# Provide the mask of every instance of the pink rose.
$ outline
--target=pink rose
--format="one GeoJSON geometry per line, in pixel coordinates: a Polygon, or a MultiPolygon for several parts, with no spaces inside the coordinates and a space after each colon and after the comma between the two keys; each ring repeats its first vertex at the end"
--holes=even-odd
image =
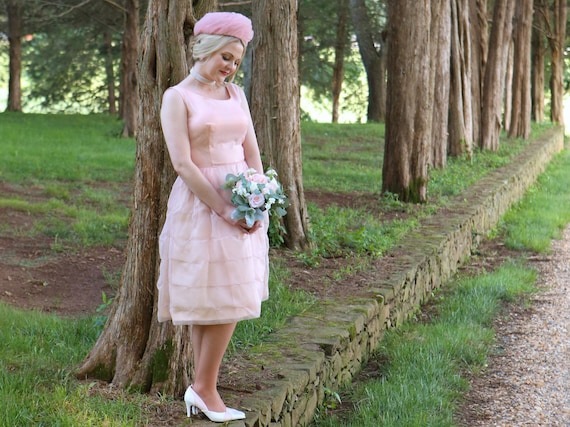
{"type": "Polygon", "coordinates": [[[264,205],[265,201],[264,195],[260,194],[253,194],[248,197],[248,199],[249,205],[253,208],[258,208],[264,205]]]}
{"type": "Polygon", "coordinates": [[[248,181],[253,182],[260,184],[266,184],[268,181],[267,177],[265,175],[257,173],[256,173],[247,177],[248,181]]]}

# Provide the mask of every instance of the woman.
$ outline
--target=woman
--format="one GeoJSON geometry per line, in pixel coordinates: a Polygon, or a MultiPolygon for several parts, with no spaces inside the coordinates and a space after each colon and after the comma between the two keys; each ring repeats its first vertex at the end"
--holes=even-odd
{"type": "Polygon", "coordinates": [[[263,166],[246,98],[241,88],[231,83],[253,34],[250,20],[241,14],[228,12],[207,13],[195,26],[191,52],[194,63],[189,75],[181,82],[165,91],[161,111],[162,128],[173,166],[178,175],[170,195],[165,223],[160,238],[160,265],[158,315],[158,321],[172,320],[175,325],[191,325],[194,356],[194,381],[185,394],[188,416],[201,410],[211,421],[222,422],[246,418],[244,413],[226,406],[217,391],[217,382],[220,364],[238,321],[259,317],[262,301],[268,299],[268,258],[267,217],[249,227],[244,220],[237,221],[230,217],[234,208],[230,201],[231,191],[222,189],[227,173],[238,174],[249,168],[262,172],[263,166]]]}

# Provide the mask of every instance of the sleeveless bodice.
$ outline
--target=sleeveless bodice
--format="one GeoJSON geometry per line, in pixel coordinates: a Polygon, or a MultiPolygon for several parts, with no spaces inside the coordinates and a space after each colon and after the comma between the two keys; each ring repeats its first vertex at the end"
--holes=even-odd
{"type": "Polygon", "coordinates": [[[249,117],[242,107],[243,93],[239,87],[229,82],[226,87],[230,98],[222,100],[210,98],[178,85],[171,88],[175,90],[182,96],[188,112],[188,126],[192,160],[200,168],[238,162],[244,160],[244,153],[242,144],[248,131],[249,117]]]}

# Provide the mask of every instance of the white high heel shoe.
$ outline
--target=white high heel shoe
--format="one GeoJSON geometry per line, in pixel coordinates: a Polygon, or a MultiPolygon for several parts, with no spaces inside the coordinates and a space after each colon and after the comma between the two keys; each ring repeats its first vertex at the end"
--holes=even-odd
{"type": "Polygon", "coordinates": [[[187,409],[187,416],[195,415],[199,413],[199,411],[203,412],[210,421],[217,422],[225,422],[235,420],[246,419],[245,413],[232,408],[226,408],[226,412],[219,412],[209,411],[206,405],[197,393],[190,387],[187,388],[184,397],[187,409]]]}

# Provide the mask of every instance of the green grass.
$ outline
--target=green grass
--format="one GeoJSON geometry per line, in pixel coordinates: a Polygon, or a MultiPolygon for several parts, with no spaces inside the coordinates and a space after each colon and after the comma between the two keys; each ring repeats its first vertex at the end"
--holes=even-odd
{"type": "Polygon", "coordinates": [[[52,237],[67,249],[72,250],[73,246],[118,245],[126,240],[130,205],[123,200],[130,187],[133,176],[135,143],[133,139],[123,139],[118,137],[121,127],[121,122],[108,116],[54,115],[27,115],[3,112],[0,116],[0,180],[27,195],[42,197],[42,202],[35,197],[0,195],[0,207],[28,212],[35,215],[36,221],[28,232],[31,237],[41,234],[52,237]]]}
{"type": "Polygon", "coordinates": [[[505,244],[510,248],[522,250],[526,249],[538,252],[549,252],[551,239],[559,238],[563,229],[570,221],[570,194],[568,190],[570,183],[570,156],[567,150],[553,160],[549,168],[549,172],[540,176],[537,182],[528,192],[525,198],[506,214],[504,221],[504,226],[506,234],[505,244]]]}
{"type": "Polygon", "coordinates": [[[107,399],[90,391],[95,384],[79,384],[71,375],[72,368],[83,359],[94,343],[95,333],[91,319],[76,319],[72,320],[33,311],[22,311],[0,304],[0,359],[2,363],[0,369],[0,399],[2,406],[0,413],[0,426],[7,426],[136,426],[135,420],[142,420],[140,404],[149,398],[144,396],[122,395],[119,400],[107,399]]]}
{"type": "Polygon", "coordinates": [[[522,200],[508,211],[497,233],[510,247],[521,250],[521,259],[508,261],[494,271],[476,276],[459,276],[434,298],[429,312],[437,313],[429,323],[410,321],[397,330],[389,330],[373,357],[381,368],[378,379],[362,382],[344,390],[344,394],[353,402],[352,411],[338,415],[329,413],[329,409],[337,406],[338,402],[331,400],[323,406],[314,423],[314,427],[433,426],[456,426],[454,416],[468,385],[466,374],[479,372],[485,365],[494,343],[493,319],[500,314],[505,302],[523,302],[525,295],[535,292],[536,271],[526,266],[524,254],[528,251],[549,252],[551,238],[556,238],[570,221],[570,150],[565,150],[552,161],[547,170],[522,200]]]}
{"type": "MultiPolygon", "coordinates": [[[[0,115],[0,178],[7,193],[0,195],[0,209],[25,211],[33,222],[29,228],[17,230],[0,224],[0,233],[7,236],[47,237],[53,239],[53,251],[72,251],[92,245],[124,245],[127,232],[135,152],[134,140],[118,138],[122,123],[106,116],[48,115],[28,115],[5,113],[0,115]]],[[[311,254],[298,254],[310,268],[326,257],[342,257],[352,259],[354,263],[338,273],[338,279],[348,276],[388,250],[406,233],[418,226],[420,218],[432,214],[452,196],[513,157],[526,143],[519,141],[506,141],[498,153],[476,153],[472,159],[452,159],[448,168],[432,172],[429,188],[430,203],[420,206],[405,205],[390,195],[380,196],[384,125],[338,125],[306,123],[303,127],[304,188],[309,191],[354,195],[368,199],[365,208],[349,208],[333,204],[325,208],[310,203],[311,235],[316,248],[311,254]],[[378,220],[379,213],[387,213],[391,220],[382,222],[378,220]]],[[[102,323],[101,313],[81,319],[63,319],[48,314],[18,310],[0,304],[0,361],[0,400],[6,409],[0,413],[0,425],[21,426],[35,425],[72,426],[80,425],[115,426],[143,425],[150,412],[166,402],[156,397],[116,393],[111,400],[98,390],[97,384],[78,383],[72,376],[73,367],[83,359],[94,343],[102,323]]],[[[262,318],[238,324],[229,352],[241,351],[261,342],[268,333],[282,326],[289,317],[302,312],[315,303],[315,297],[290,288],[287,283],[289,273],[285,265],[276,258],[271,260],[270,299],[263,305],[262,318]]]]}
{"type": "Polygon", "coordinates": [[[114,118],[106,115],[45,115],[9,113],[2,113],[0,117],[0,142],[2,149],[0,160],[0,180],[13,183],[45,185],[51,181],[64,182],[90,182],[97,181],[108,182],[129,181],[133,178],[134,155],[134,140],[118,138],[122,124],[114,118]]]}

